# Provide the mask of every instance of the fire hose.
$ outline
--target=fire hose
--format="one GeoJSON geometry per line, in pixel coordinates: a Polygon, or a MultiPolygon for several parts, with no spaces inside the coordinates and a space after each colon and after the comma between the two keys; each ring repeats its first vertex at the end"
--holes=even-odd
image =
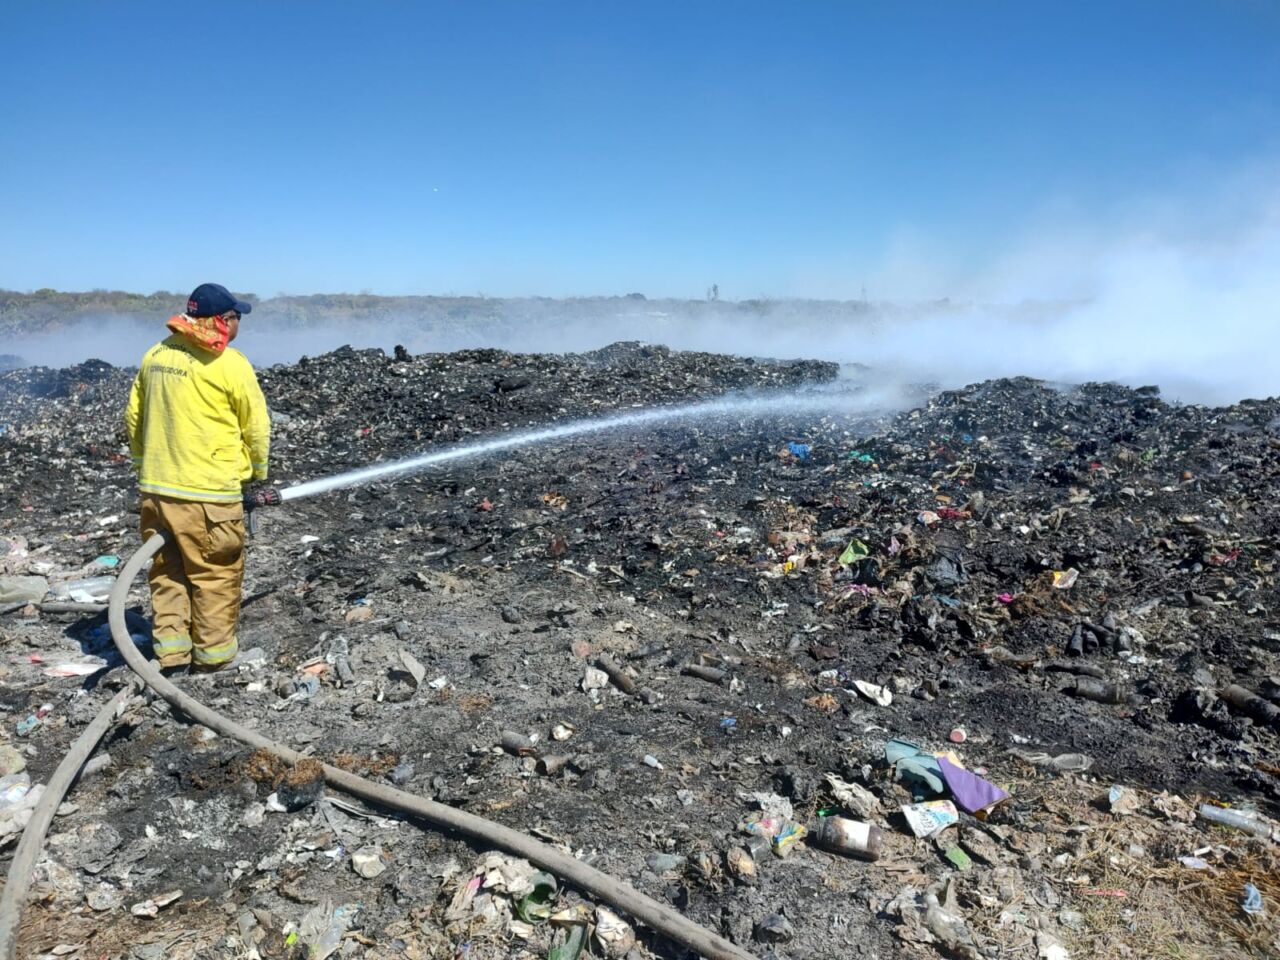
{"type": "Polygon", "coordinates": [[[0,901],[0,957],[11,960],[16,956],[18,921],[30,885],[31,875],[53,817],[81,768],[140,685],[134,677],[120,690],[97,715],[72,746],[51,777],[25,828],[14,855],[0,901]]]}
{"type": "MultiPolygon", "coordinates": [[[[755,960],[754,955],[622,882],[524,833],[479,816],[356,775],[324,763],[323,774],[329,785],[383,808],[394,809],[438,827],[505,850],[523,858],[631,916],[657,932],[711,960],[755,960]]],[[[180,713],[214,731],[266,751],[293,766],[305,756],[225,717],[183,692],[161,674],[135,647],[125,622],[125,603],[131,584],[143,567],[167,543],[167,531],[151,536],[123,567],[109,597],[108,620],[115,645],[133,672],[180,713]]],[[[127,687],[100,713],[60,765],[33,814],[6,883],[3,904],[12,914],[0,910],[0,958],[11,959],[16,945],[17,917],[50,820],[80,766],[109,726],[117,706],[130,691],[127,687]],[[59,780],[66,767],[71,771],[59,780]]],[[[271,503],[271,491],[262,493],[263,503],[246,502],[250,515],[254,507],[271,503]]]]}

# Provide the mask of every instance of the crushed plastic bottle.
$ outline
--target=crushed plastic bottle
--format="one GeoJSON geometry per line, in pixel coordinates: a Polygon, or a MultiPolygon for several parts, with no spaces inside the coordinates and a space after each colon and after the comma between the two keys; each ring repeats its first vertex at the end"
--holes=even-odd
{"type": "Polygon", "coordinates": [[[1244,887],[1244,896],[1242,904],[1242,908],[1245,913],[1252,915],[1259,915],[1264,912],[1264,908],[1262,895],[1259,889],[1253,883],[1246,883],[1244,887]]]}
{"type": "Polygon", "coordinates": [[[1280,827],[1272,823],[1256,813],[1222,808],[1203,803],[1198,810],[1199,816],[1206,820],[1235,828],[1262,838],[1280,841],[1280,827]]]}
{"type": "Polygon", "coordinates": [[[116,577],[106,576],[99,576],[65,581],[51,586],[49,595],[60,600],[69,600],[74,602],[91,603],[105,602],[116,581],[116,577]]]}
{"type": "Polygon", "coordinates": [[[298,926],[297,937],[309,946],[308,960],[324,960],[339,949],[344,935],[353,922],[360,908],[358,904],[344,904],[333,908],[327,900],[307,912],[298,926]]]}

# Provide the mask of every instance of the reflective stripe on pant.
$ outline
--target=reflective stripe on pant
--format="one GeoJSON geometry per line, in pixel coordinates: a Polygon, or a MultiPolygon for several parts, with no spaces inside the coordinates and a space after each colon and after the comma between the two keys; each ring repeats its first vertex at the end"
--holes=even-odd
{"type": "Polygon", "coordinates": [[[146,493],[141,500],[141,532],[144,541],[160,529],[169,530],[172,539],[154,558],[149,576],[152,594],[154,647],[161,666],[174,666],[193,661],[198,664],[215,665],[233,660],[238,650],[236,633],[241,599],[245,538],[242,505],[185,501],[146,493]]]}
{"type": "Polygon", "coordinates": [[[190,662],[192,653],[192,642],[190,636],[161,636],[155,635],[153,630],[153,648],[157,659],[163,667],[185,664],[190,662]]]}

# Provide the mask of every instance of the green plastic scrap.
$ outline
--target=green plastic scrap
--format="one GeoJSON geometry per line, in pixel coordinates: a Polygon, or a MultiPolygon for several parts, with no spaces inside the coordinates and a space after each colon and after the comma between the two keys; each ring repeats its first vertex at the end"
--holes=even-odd
{"type": "Polygon", "coordinates": [[[550,916],[557,891],[557,885],[554,877],[544,872],[537,872],[532,877],[533,889],[516,903],[516,912],[520,919],[528,923],[541,923],[546,921],[550,916]]]}
{"type": "Polygon", "coordinates": [[[585,943],[587,928],[585,924],[576,924],[571,929],[565,943],[561,946],[551,948],[547,956],[547,960],[577,960],[581,953],[585,943]]]}
{"type": "Polygon", "coordinates": [[[841,566],[848,566],[868,556],[870,552],[869,546],[857,539],[853,539],[839,557],[838,562],[841,566]]]}
{"type": "Polygon", "coordinates": [[[945,852],[944,856],[958,869],[962,871],[966,871],[970,869],[972,865],[972,861],[967,853],[957,846],[952,846],[945,852]]]}

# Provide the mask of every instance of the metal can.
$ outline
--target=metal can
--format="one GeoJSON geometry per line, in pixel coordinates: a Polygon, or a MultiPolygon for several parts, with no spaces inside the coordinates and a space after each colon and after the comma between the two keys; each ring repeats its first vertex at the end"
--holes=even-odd
{"type": "Polygon", "coordinates": [[[878,826],[860,821],[837,817],[822,818],[811,833],[815,843],[828,851],[841,853],[868,861],[879,860],[883,842],[883,832],[878,826]]]}

